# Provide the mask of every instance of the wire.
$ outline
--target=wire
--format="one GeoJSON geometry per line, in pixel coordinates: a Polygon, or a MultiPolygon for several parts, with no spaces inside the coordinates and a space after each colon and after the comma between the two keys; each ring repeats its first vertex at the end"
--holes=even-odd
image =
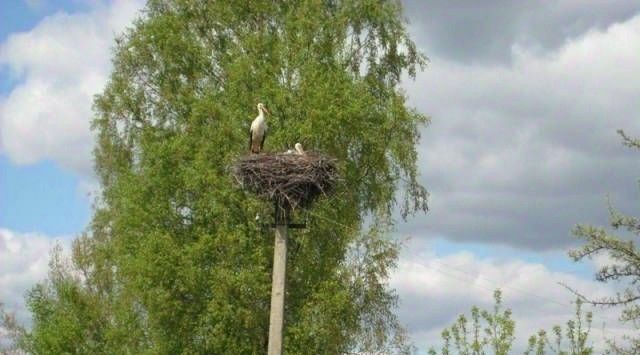
{"type": "MultiPolygon", "coordinates": [[[[573,307],[572,303],[567,303],[537,294],[515,287],[506,285],[478,274],[476,278],[468,276],[468,271],[448,264],[440,260],[432,260],[448,271],[431,266],[426,266],[431,268],[431,269],[444,275],[455,279],[466,284],[470,281],[477,279],[483,280],[488,283],[492,284],[499,289],[511,290],[525,295],[534,297],[544,301],[553,303],[565,307],[573,307]],[[450,271],[461,273],[463,278],[454,275],[450,271]]],[[[312,211],[308,211],[308,214],[356,233],[361,232],[360,228],[353,227],[340,222],[312,211]]],[[[603,316],[602,314],[598,314],[598,318],[613,323],[624,324],[618,320],[613,320],[607,316],[603,316]]],[[[604,338],[606,334],[616,336],[608,329],[603,327],[602,330],[604,338]]],[[[547,312],[549,310],[541,308],[543,304],[533,303],[534,307],[547,312]]],[[[496,289],[478,285],[478,287],[491,292],[496,289]]]]}
{"type": "MultiPolygon", "coordinates": [[[[554,303],[563,306],[567,306],[567,304],[563,302],[547,297],[532,293],[528,291],[512,286],[505,285],[502,283],[488,278],[482,275],[477,275],[476,277],[485,281],[491,283],[495,285],[500,285],[499,288],[503,288],[512,290],[520,293],[525,295],[532,296],[545,301],[554,303]]],[[[435,262],[440,264],[445,267],[461,273],[467,273],[469,272],[458,267],[453,266],[444,262],[440,260],[432,260],[435,262]]]]}
{"type": "MultiPolygon", "coordinates": [[[[544,301],[553,303],[565,307],[573,307],[573,303],[567,303],[537,294],[515,287],[506,285],[478,274],[476,278],[468,276],[468,271],[457,267],[452,266],[440,260],[431,260],[437,263],[443,268],[463,274],[464,280],[459,277],[457,277],[450,273],[445,272],[441,269],[433,267],[430,268],[442,274],[464,282],[472,281],[476,279],[480,279],[495,286],[500,289],[505,289],[514,291],[525,295],[534,297],[544,301]]],[[[321,215],[310,211],[309,214],[347,229],[358,232],[361,231],[321,215]]],[[[605,321],[621,324],[619,320],[613,320],[607,316],[598,313],[598,317],[605,321]]],[[[486,287],[478,286],[479,287],[489,291],[494,291],[495,289],[491,289],[486,287]]],[[[542,310],[542,305],[534,303],[538,308],[542,310]]],[[[602,332],[609,332],[605,327],[602,332]]]]}

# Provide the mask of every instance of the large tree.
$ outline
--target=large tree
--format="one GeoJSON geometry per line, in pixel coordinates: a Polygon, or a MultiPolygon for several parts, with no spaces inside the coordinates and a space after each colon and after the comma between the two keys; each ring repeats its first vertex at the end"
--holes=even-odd
{"type": "Polygon", "coordinates": [[[27,300],[34,319],[33,328],[18,341],[24,350],[37,354],[262,354],[266,350],[272,258],[272,232],[263,228],[272,206],[245,193],[235,186],[228,167],[247,150],[248,127],[260,101],[274,114],[267,119],[271,130],[264,149],[279,152],[299,141],[307,148],[338,158],[342,181],[334,198],[323,200],[310,212],[297,211],[293,219],[307,219],[308,229],[294,232],[291,238],[285,318],[285,351],[289,354],[336,354],[354,351],[406,351],[410,350],[394,312],[397,298],[385,281],[397,258],[398,244],[388,237],[397,209],[402,216],[426,209],[427,193],[417,180],[416,145],[427,118],[409,107],[399,85],[401,78],[413,76],[426,62],[407,34],[399,0],[218,1],[200,0],[150,0],[135,23],[115,43],[112,74],[104,91],[96,97],[93,125],[97,138],[94,165],[102,188],[88,232],[75,240],[70,264],[59,255],[53,258],[49,279],[31,290],[27,300]]]}

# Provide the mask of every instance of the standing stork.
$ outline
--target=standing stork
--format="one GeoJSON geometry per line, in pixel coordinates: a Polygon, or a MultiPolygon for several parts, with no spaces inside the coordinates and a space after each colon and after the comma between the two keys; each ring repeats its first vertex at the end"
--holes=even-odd
{"type": "Polygon", "coordinates": [[[249,146],[251,153],[260,153],[263,147],[266,136],[267,128],[264,113],[270,114],[266,107],[262,103],[258,103],[257,108],[259,112],[258,116],[252,121],[249,134],[249,146]]]}

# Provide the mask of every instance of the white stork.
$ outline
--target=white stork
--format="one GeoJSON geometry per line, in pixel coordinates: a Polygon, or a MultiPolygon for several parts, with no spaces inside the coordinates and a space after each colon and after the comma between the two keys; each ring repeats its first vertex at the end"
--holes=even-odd
{"type": "Polygon", "coordinates": [[[263,147],[266,136],[267,128],[264,113],[269,113],[269,112],[262,103],[258,103],[257,107],[259,112],[258,116],[252,121],[249,134],[249,146],[251,153],[260,153],[263,147]]]}
{"type": "Polygon", "coordinates": [[[296,151],[298,155],[306,155],[305,151],[303,149],[301,144],[300,143],[296,143],[294,146],[296,151]]]}

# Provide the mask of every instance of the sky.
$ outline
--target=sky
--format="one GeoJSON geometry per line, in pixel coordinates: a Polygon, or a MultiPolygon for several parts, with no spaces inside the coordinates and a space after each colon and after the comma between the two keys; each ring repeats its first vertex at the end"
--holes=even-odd
{"type": "MultiPolygon", "coordinates": [[[[430,212],[398,224],[397,236],[407,239],[396,270],[389,281],[400,297],[398,313],[420,351],[439,344],[439,332],[472,306],[491,307],[493,289],[502,288],[505,305],[512,309],[517,325],[516,352],[522,349],[528,336],[541,328],[549,329],[572,318],[572,296],[561,283],[593,296],[611,295],[614,287],[594,282],[593,271],[608,261],[607,255],[574,264],[565,253],[580,244],[570,234],[577,223],[608,224],[608,203],[626,214],[638,215],[640,165],[638,153],[623,146],[616,129],[640,137],[640,2],[633,0],[567,0],[550,2],[493,0],[405,0],[404,5],[412,37],[430,60],[425,70],[402,84],[411,106],[431,117],[431,123],[423,129],[419,152],[420,179],[430,192],[430,212]]],[[[92,96],[101,91],[109,75],[112,41],[135,17],[143,1],[65,0],[11,0],[0,2],[0,302],[28,323],[23,296],[30,286],[46,277],[49,252],[56,243],[68,248],[71,240],[85,229],[91,217],[91,203],[97,187],[90,157],[94,139],[89,129],[92,96]]],[[[616,310],[597,310],[590,339],[600,349],[605,338],[618,339],[629,327],[618,322],[616,310]]]]}

